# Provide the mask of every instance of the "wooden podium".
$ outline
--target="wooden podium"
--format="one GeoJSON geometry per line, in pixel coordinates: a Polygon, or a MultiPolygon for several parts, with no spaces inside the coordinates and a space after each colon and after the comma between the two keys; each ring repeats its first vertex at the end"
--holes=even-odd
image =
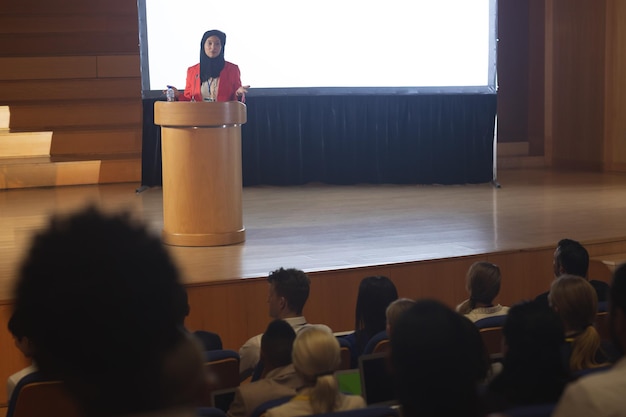
{"type": "Polygon", "coordinates": [[[154,122],[161,126],[163,189],[163,208],[164,226],[162,235],[163,243],[180,246],[215,246],[235,244],[245,241],[245,229],[243,225],[242,202],[241,125],[246,122],[246,106],[239,102],[168,102],[156,101],[154,109],[154,122]]]}

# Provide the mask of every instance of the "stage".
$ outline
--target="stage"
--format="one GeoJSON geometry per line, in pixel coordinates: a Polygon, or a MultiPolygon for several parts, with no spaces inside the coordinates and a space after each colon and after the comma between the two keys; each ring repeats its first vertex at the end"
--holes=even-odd
{"type": "MultiPolygon", "coordinates": [[[[488,184],[454,186],[390,185],[331,186],[322,184],[283,187],[271,186],[244,187],[243,199],[246,242],[240,245],[206,248],[169,247],[182,269],[187,284],[191,284],[266,276],[269,271],[281,266],[291,266],[310,271],[323,271],[439,259],[552,246],[562,237],[568,236],[584,242],[619,240],[626,236],[626,175],[535,170],[505,170],[499,174],[500,190],[488,184]]],[[[0,242],[3,252],[0,262],[0,300],[9,300],[16,266],[33,233],[44,225],[49,214],[69,212],[90,203],[107,210],[128,210],[158,235],[162,227],[162,190],[157,186],[136,194],[137,184],[125,184],[8,190],[0,193],[0,242]]]]}
{"type": "MultiPolygon", "coordinates": [[[[246,242],[238,245],[206,248],[168,247],[181,269],[189,294],[191,313],[186,325],[191,328],[217,331],[223,338],[225,347],[237,349],[246,338],[263,330],[268,322],[266,300],[267,285],[264,279],[270,271],[279,267],[296,267],[309,272],[312,279],[311,295],[304,312],[310,322],[325,322],[337,332],[352,329],[356,292],[360,279],[368,275],[386,274],[395,282],[401,297],[436,297],[451,306],[465,299],[464,273],[475,260],[488,260],[500,265],[503,275],[500,303],[510,304],[548,290],[552,276],[552,253],[558,240],[565,237],[581,240],[593,257],[626,252],[626,175],[588,172],[558,172],[545,169],[527,170],[502,170],[498,176],[501,189],[489,183],[473,185],[361,185],[347,186],[316,184],[297,186],[250,186],[243,189],[243,205],[246,242]]],[[[157,186],[136,194],[139,184],[123,184],[8,190],[0,191],[0,274],[1,326],[6,329],[17,266],[35,232],[44,226],[51,213],[68,213],[90,203],[107,211],[128,210],[158,235],[162,227],[162,190],[157,186]]],[[[0,368],[0,379],[11,370],[17,370],[23,361],[15,352],[7,333],[0,337],[0,348],[11,351],[0,368]]],[[[609,280],[609,273],[600,263],[594,262],[590,274],[596,279],[609,280]]]]}

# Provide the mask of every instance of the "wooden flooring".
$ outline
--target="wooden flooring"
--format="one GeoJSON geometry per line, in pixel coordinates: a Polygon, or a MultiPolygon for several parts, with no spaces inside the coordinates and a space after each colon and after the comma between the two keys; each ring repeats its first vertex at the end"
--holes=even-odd
{"type": "MultiPolygon", "coordinates": [[[[336,186],[316,184],[294,187],[246,187],[243,194],[244,216],[247,240],[241,245],[207,248],[169,247],[184,272],[185,282],[193,286],[207,282],[266,276],[268,272],[280,266],[301,268],[307,271],[322,271],[465,256],[540,247],[552,247],[560,238],[569,237],[585,242],[626,240],[626,174],[563,172],[538,169],[534,170],[504,170],[498,175],[501,188],[497,189],[490,184],[452,186],[378,185],[336,186]]],[[[123,184],[78,186],[0,191],[0,300],[9,300],[17,266],[34,232],[43,227],[51,213],[66,213],[88,204],[94,204],[105,210],[129,210],[138,218],[143,219],[156,234],[162,229],[162,189],[152,188],[137,194],[138,184],[123,184]]]]}

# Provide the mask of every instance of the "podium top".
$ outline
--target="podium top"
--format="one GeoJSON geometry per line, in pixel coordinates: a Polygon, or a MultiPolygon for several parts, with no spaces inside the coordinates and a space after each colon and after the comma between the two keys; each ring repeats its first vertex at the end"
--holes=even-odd
{"type": "Polygon", "coordinates": [[[243,124],[247,121],[246,105],[238,101],[220,102],[169,102],[157,101],[154,105],[154,118],[155,124],[163,126],[198,127],[204,127],[243,124]]]}

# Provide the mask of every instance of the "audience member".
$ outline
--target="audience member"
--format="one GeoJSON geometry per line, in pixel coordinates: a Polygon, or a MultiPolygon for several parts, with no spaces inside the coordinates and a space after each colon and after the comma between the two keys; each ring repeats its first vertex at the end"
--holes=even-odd
{"type": "Polygon", "coordinates": [[[15,291],[15,312],[32,343],[34,360],[42,374],[63,380],[69,392],[78,402],[87,417],[102,417],[126,415],[193,415],[194,405],[206,388],[201,350],[197,342],[180,327],[180,318],[186,306],[180,302],[181,285],[177,268],[157,237],[150,235],[145,227],[132,222],[128,216],[103,214],[92,207],[69,216],[52,219],[48,227],[36,237],[21,267],[15,291]]]}
{"type": "Polygon", "coordinates": [[[364,399],[359,396],[342,394],[339,390],[338,383],[334,375],[340,364],[340,345],[335,336],[331,333],[319,328],[309,328],[301,331],[297,334],[293,348],[293,364],[297,372],[305,382],[305,387],[298,391],[298,395],[288,402],[280,406],[267,410],[266,417],[292,417],[301,416],[362,408],[366,406],[364,399]]]}
{"type": "Polygon", "coordinates": [[[403,417],[463,416],[470,417],[480,415],[480,408],[476,385],[486,377],[489,366],[486,351],[478,330],[469,320],[441,303],[433,300],[417,300],[415,305],[400,317],[391,336],[391,360],[396,387],[397,397],[403,408],[403,417]]]}
{"type": "MultiPolygon", "coordinates": [[[[14,313],[9,320],[8,324],[8,328],[12,335],[16,346],[22,353],[27,358],[32,360],[33,348],[31,341],[26,335],[23,330],[23,326],[16,314],[14,313]]],[[[22,378],[38,370],[34,363],[30,363],[32,364],[8,377],[7,384],[7,398],[10,399],[16,386],[22,378]]]]}
{"type": "Polygon", "coordinates": [[[290,325],[285,321],[278,319],[271,322],[262,337],[261,344],[261,359],[266,373],[265,378],[248,384],[241,385],[237,390],[233,401],[227,414],[230,417],[240,417],[249,416],[259,405],[271,400],[283,397],[296,395],[296,390],[304,386],[304,382],[296,372],[292,362],[292,348],[296,334],[290,325]]]}
{"type": "Polygon", "coordinates": [[[386,310],[390,303],[398,299],[397,289],[391,280],[384,276],[371,276],[363,279],[360,283],[357,298],[355,316],[355,332],[344,338],[349,342],[353,369],[357,364],[358,358],[363,352],[365,346],[370,339],[376,334],[386,329],[386,310]]]}
{"type": "MultiPolygon", "coordinates": [[[[564,274],[575,275],[588,279],[589,256],[587,251],[579,242],[569,239],[561,239],[558,243],[553,256],[553,267],[554,279],[564,274]]],[[[589,282],[596,292],[598,301],[603,302],[607,300],[608,296],[609,288],[608,284],[602,281],[594,280],[589,280],[589,282]]],[[[537,296],[536,300],[548,306],[548,291],[537,296]]]]}
{"type": "MultiPolygon", "coordinates": [[[[611,369],[583,377],[572,383],[567,387],[558,404],[553,414],[554,417],[584,417],[593,416],[597,417],[626,416],[626,362],[626,358],[622,357],[611,369]]],[[[611,335],[615,345],[620,348],[622,355],[626,350],[626,264],[619,266],[614,273],[609,295],[609,324],[611,335]]]]}
{"type": "Polygon", "coordinates": [[[594,326],[594,322],[597,314],[597,299],[596,292],[586,279],[573,275],[562,275],[557,279],[553,281],[548,298],[550,306],[559,314],[565,329],[565,339],[567,343],[566,356],[571,372],[600,366],[605,360],[600,348],[601,342],[600,336],[594,326]]]}
{"type": "Polygon", "coordinates": [[[406,298],[400,298],[390,303],[386,310],[386,331],[389,338],[391,337],[394,328],[399,318],[415,304],[414,300],[406,298]]]}
{"type": "Polygon", "coordinates": [[[569,379],[569,371],[562,359],[562,350],[564,335],[563,325],[555,311],[540,303],[534,302],[525,302],[511,307],[503,329],[505,355],[500,373],[493,378],[485,393],[485,404],[487,412],[502,411],[512,407],[537,404],[556,403],[569,379]]]}
{"type": "MultiPolygon", "coordinates": [[[[269,316],[273,319],[282,319],[288,322],[297,334],[303,328],[312,326],[319,327],[331,333],[331,329],[321,324],[314,325],[308,324],[302,312],[309,295],[310,279],[303,271],[292,268],[287,269],[281,268],[270,273],[268,277],[269,286],[268,295],[269,316]]],[[[243,380],[250,376],[260,359],[260,347],[262,334],[249,339],[240,349],[240,378],[243,380]]]]}
{"type": "Polygon", "coordinates": [[[498,304],[494,305],[494,301],[500,291],[501,279],[500,269],[497,265],[487,262],[476,262],[470,266],[466,275],[466,288],[469,294],[469,298],[457,306],[457,311],[465,316],[474,322],[487,317],[505,315],[507,314],[509,308],[498,304]]]}

